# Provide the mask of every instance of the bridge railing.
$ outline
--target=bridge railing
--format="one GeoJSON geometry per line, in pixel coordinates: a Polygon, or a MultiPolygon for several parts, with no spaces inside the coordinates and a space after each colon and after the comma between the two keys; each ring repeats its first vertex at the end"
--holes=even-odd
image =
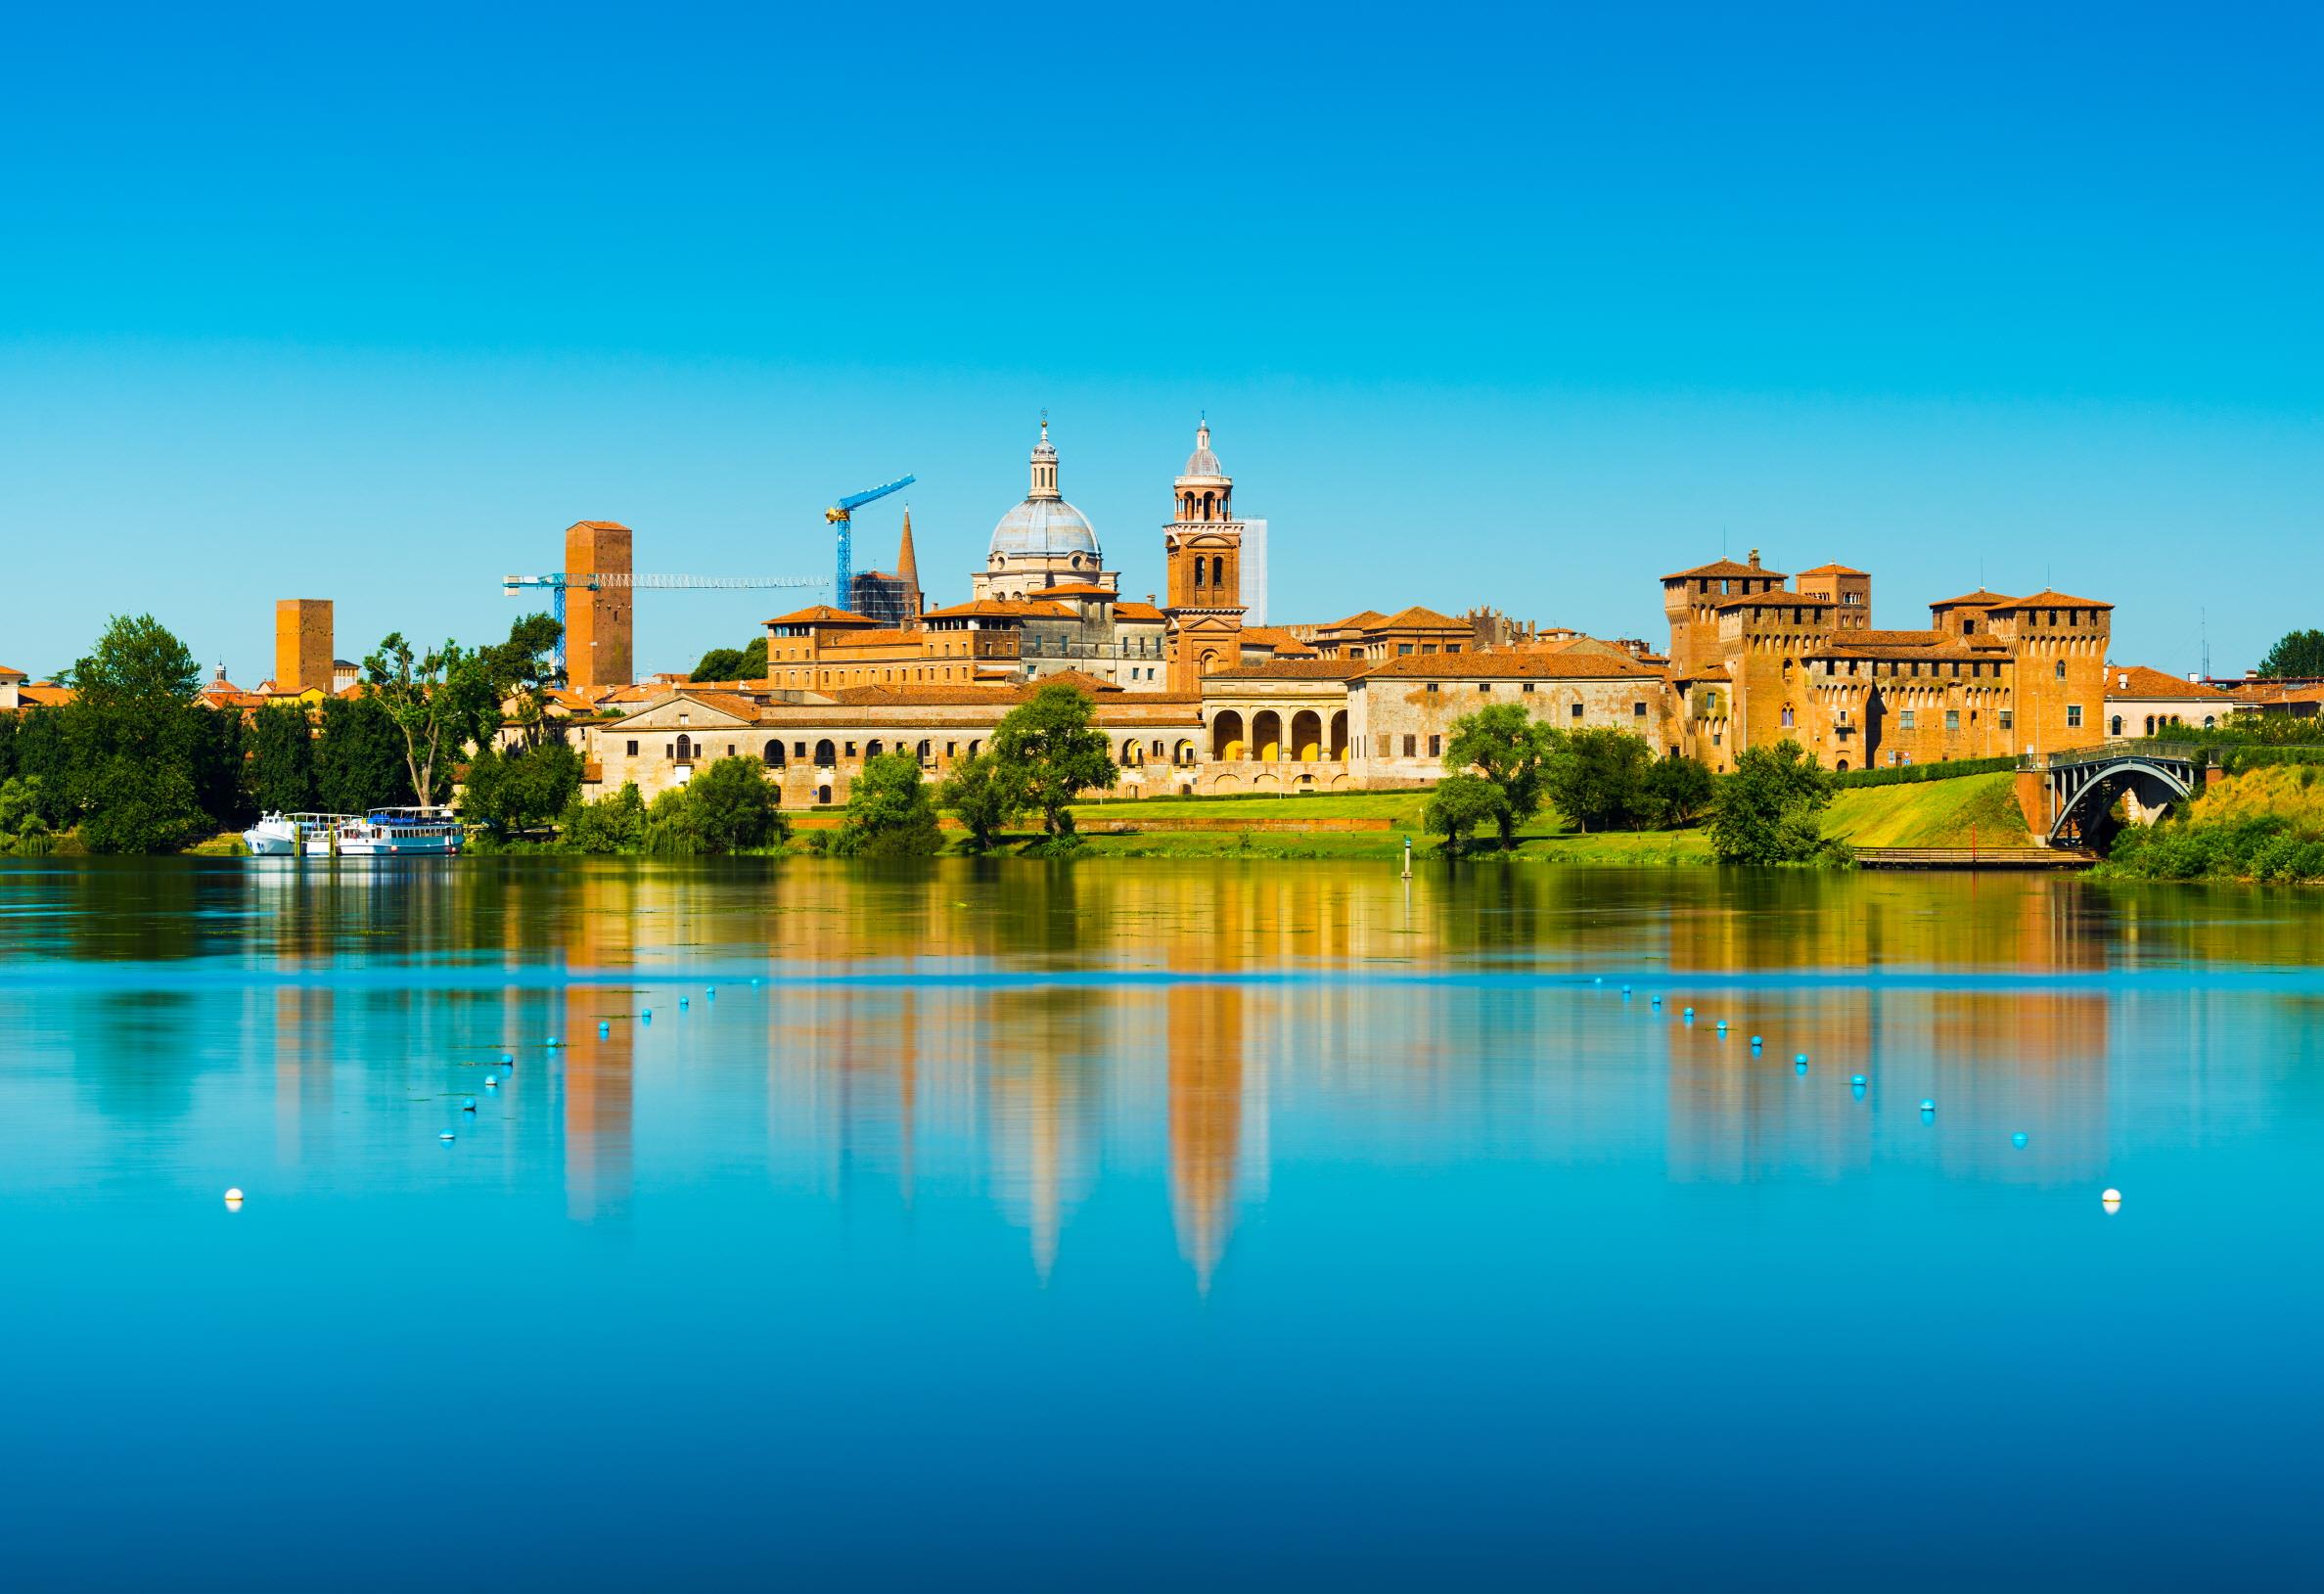
{"type": "Polygon", "coordinates": [[[2056,769],[2140,757],[2152,760],[2187,762],[2200,766],[2211,763],[2215,749],[2206,744],[2187,742],[2162,742],[2146,739],[2112,739],[2091,747],[2047,753],[2027,753],[2020,760],[2020,768],[2031,770],[2056,769]]]}

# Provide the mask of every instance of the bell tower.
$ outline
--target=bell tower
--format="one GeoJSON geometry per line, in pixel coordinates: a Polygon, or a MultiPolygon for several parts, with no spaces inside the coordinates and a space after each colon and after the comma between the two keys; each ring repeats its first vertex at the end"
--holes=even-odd
{"type": "Polygon", "coordinates": [[[1198,427],[1196,446],[1174,484],[1173,518],[1165,527],[1166,614],[1170,623],[1170,683],[1174,692],[1199,692],[1201,676],[1240,661],[1242,556],[1244,527],[1232,515],[1232,482],[1212,450],[1207,417],[1198,427]]]}

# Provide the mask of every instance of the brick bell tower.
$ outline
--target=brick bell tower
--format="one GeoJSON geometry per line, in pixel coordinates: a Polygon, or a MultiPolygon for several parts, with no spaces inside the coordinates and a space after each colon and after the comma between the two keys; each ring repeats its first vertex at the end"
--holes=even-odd
{"type": "Polygon", "coordinates": [[[1240,633],[1242,629],[1241,564],[1244,526],[1232,517],[1232,482],[1212,451],[1207,418],[1198,427],[1196,446],[1174,485],[1174,515],[1165,528],[1166,616],[1169,621],[1169,682],[1172,692],[1198,693],[1202,676],[1240,662],[1240,633]]]}

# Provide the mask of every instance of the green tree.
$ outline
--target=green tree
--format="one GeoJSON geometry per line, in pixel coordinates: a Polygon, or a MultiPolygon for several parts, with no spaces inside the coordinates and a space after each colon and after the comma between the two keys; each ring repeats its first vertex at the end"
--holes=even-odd
{"type": "Polygon", "coordinates": [[[1053,840],[1072,835],[1074,826],[1069,805],[1084,791],[1112,789],[1118,776],[1104,734],[1093,727],[1094,703],[1084,692],[1067,684],[1039,686],[1031,698],[1002,717],[990,740],[989,750],[1019,807],[1039,811],[1046,832],[1053,840]]]}
{"type": "Polygon", "coordinates": [[[1498,789],[1503,801],[1492,816],[1503,849],[1514,847],[1516,827],[1539,811],[1546,794],[1545,770],[1560,742],[1558,732],[1538,722],[1519,704],[1496,705],[1455,720],[1443,758],[1445,770],[1455,774],[1473,772],[1498,789]]]}
{"type": "Polygon", "coordinates": [[[2311,629],[2290,631],[2274,644],[2257,666],[2257,675],[2266,678],[2324,678],[2324,630],[2311,629]]]}
{"type": "Polygon", "coordinates": [[[0,782],[0,853],[41,853],[51,849],[50,827],[41,810],[39,776],[13,776],[0,782]]]}
{"type": "Polygon", "coordinates": [[[1472,834],[1482,825],[1499,823],[1507,813],[1508,798],[1503,788],[1489,779],[1471,774],[1451,774],[1440,779],[1423,811],[1423,823],[1429,832],[1442,836],[1444,852],[1456,856],[1466,848],[1472,834]]]}
{"type": "Polygon", "coordinates": [[[449,640],[423,655],[395,631],[364,660],[367,695],[378,700],[401,734],[411,786],[425,803],[438,801],[444,789],[439,780],[470,743],[481,741],[498,722],[500,698],[483,659],[449,640]]]}
{"type": "Polygon", "coordinates": [[[1648,785],[1654,757],[1645,741],[1630,733],[1609,728],[1588,728],[1564,735],[1544,770],[1546,795],[1566,817],[1584,831],[1637,827],[1655,817],[1661,809],[1648,785]]]}
{"type": "Polygon", "coordinates": [[[69,727],[69,716],[63,708],[35,707],[20,711],[15,721],[13,773],[37,782],[37,804],[43,820],[52,831],[68,829],[77,818],[78,810],[74,796],[74,761],[69,727]]]}
{"type": "Polygon", "coordinates": [[[348,698],[330,698],[323,703],[319,737],[314,745],[315,802],[322,810],[339,813],[362,813],[378,807],[405,805],[419,800],[411,786],[402,734],[379,698],[366,694],[348,698]]]}
{"type": "Polygon", "coordinates": [[[897,857],[934,855],[941,846],[937,815],[916,754],[901,750],[868,759],[851,787],[845,816],[833,847],[842,856],[897,857]]]}
{"type": "Polygon", "coordinates": [[[626,783],[618,792],[592,801],[575,797],[569,804],[561,820],[563,844],[570,850],[594,854],[612,854],[637,850],[642,844],[646,824],[646,808],[635,783],[626,783]]]}
{"type": "Polygon", "coordinates": [[[956,764],[936,795],[937,804],[953,813],[968,832],[969,846],[976,851],[988,850],[1021,805],[1009,782],[1002,778],[996,760],[988,753],[980,753],[956,764]]]}
{"type": "Polygon", "coordinates": [[[77,661],[71,673],[76,696],[61,712],[68,751],[71,801],[86,845],[100,852],[156,852],[175,850],[202,837],[233,812],[235,799],[211,796],[223,812],[215,816],[203,805],[204,786],[221,761],[223,742],[210,711],[194,704],[201,671],[189,648],[150,615],[112,618],[91,654],[77,661]]]}
{"type": "Polygon", "coordinates": [[[552,615],[535,613],[513,621],[508,640],[478,650],[478,664],[507,719],[518,726],[526,748],[538,745],[546,731],[546,693],[565,683],[565,675],[554,660],[564,630],[552,615]]]}
{"type": "Polygon", "coordinates": [[[1715,855],[1724,863],[1772,864],[1810,861],[1833,851],[1820,833],[1818,815],[1831,799],[1832,782],[1811,754],[1790,738],[1769,747],[1749,749],[1738,757],[1735,771],[1721,783],[1710,824],[1710,839],[1715,855]]]}
{"type": "Polygon", "coordinates": [[[767,674],[767,639],[762,633],[743,649],[713,648],[707,651],[690,673],[689,680],[706,682],[765,679],[767,674]]]}
{"type": "Polygon", "coordinates": [[[744,755],[716,760],[685,786],[664,794],[648,809],[642,846],[649,855],[723,854],[781,843],[789,834],[788,822],[779,810],[779,791],[763,777],[758,760],[744,755]]]}
{"type": "Polygon", "coordinates": [[[1689,826],[1711,806],[1717,780],[1708,764],[1699,759],[1674,752],[1655,761],[1647,773],[1647,791],[1659,807],[1658,823],[1669,827],[1689,826]]]}
{"type": "Polygon", "coordinates": [[[306,705],[296,703],[271,703],[257,709],[251,716],[249,733],[251,755],[247,772],[251,798],[261,811],[286,813],[314,810],[317,804],[316,747],[313,722],[306,705]]]}
{"type": "Polygon", "coordinates": [[[534,747],[503,751],[488,742],[471,761],[460,800],[460,815],[469,823],[485,825],[499,835],[546,827],[563,814],[578,794],[583,773],[580,755],[563,741],[546,741],[534,747]]]}

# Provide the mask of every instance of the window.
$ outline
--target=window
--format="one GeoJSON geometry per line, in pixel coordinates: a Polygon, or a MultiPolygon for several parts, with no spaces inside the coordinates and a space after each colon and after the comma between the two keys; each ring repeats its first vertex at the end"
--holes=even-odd
{"type": "Polygon", "coordinates": [[[2145,735],[2152,737],[2156,730],[2156,716],[2150,714],[2145,717],[2145,735]]]}
{"type": "Polygon", "coordinates": [[[2110,723],[2110,736],[2120,737],[2123,733],[2123,716],[2119,714],[2112,716],[2110,723]]]}
{"type": "Polygon", "coordinates": [[[1642,700],[1633,702],[1633,717],[1646,717],[1648,710],[1648,704],[1642,700]]]}
{"type": "Polygon", "coordinates": [[[671,756],[678,761],[690,761],[693,756],[693,749],[689,736],[680,733],[673,744],[671,756]]]}
{"type": "Polygon", "coordinates": [[[1491,688],[1489,683],[1480,682],[1477,688],[1480,693],[1489,693],[1491,688]]]}
{"type": "Polygon", "coordinates": [[[1998,711],[1998,725],[2000,730],[2007,731],[2013,729],[2014,715],[2014,710],[2005,708],[1998,711]]]}
{"type": "Polygon", "coordinates": [[[1439,683],[1430,682],[1425,689],[1427,693],[1434,694],[1438,693],[1439,689],[1439,683]]]}
{"type": "Polygon", "coordinates": [[[728,744],[726,751],[728,756],[735,756],[737,752],[737,746],[734,744],[728,744]]]}
{"type": "Polygon", "coordinates": [[[794,755],[803,759],[807,753],[807,745],[803,740],[794,743],[794,755]]]}
{"type": "Polygon", "coordinates": [[[627,740],[626,747],[627,755],[634,757],[639,753],[639,743],[636,739],[627,740]]]}
{"type": "Polygon", "coordinates": [[[1900,731],[1911,731],[1915,729],[1915,710],[1905,709],[1898,714],[1898,727],[1900,731]]]}
{"type": "Polygon", "coordinates": [[[1440,735],[1432,734],[1429,739],[1429,755],[1433,758],[1441,757],[1441,745],[1442,739],[1440,735]]]}
{"type": "Polygon", "coordinates": [[[1521,688],[1521,692],[1529,694],[1535,692],[1536,688],[1535,683],[1529,682],[1525,682],[1521,688]]]}
{"type": "Polygon", "coordinates": [[[1946,709],[1945,714],[1945,731],[1950,732],[1957,732],[1960,728],[1960,712],[1956,709],[1946,709]]]}
{"type": "Polygon", "coordinates": [[[850,757],[855,756],[857,751],[857,744],[853,741],[847,741],[845,744],[845,754],[850,757]]]}
{"type": "Polygon", "coordinates": [[[1578,700],[1570,705],[1570,718],[1576,719],[1583,717],[1584,706],[1578,700]]]}
{"type": "Polygon", "coordinates": [[[2065,660],[2061,659],[2055,662],[2055,679],[2064,680],[2067,675],[2067,667],[2065,660]]]}
{"type": "Polygon", "coordinates": [[[1403,737],[1403,754],[1406,758],[1417,756],[1417,739],[1415,735],[1408,734],[1403,737]]]}
{"type": "Polygon", "coordinates": [[[2067,724],[2069,728],[2079,728],[2082,723],[2082,706],[2078,705],[2068,705],[2067,709],[2067,724]]]}
{"type": "Polygon", "coordinates": [[[1398,656],[1407,656],[1413,653],[1413,647],[1410,643],[1397,644],[1397,652],[1398,656]]]}
{"type": "Polygon", "coordinates": [[[1792,728],[1795,724],[1795,711],[1791,706],[1787,705],[1782,707],[1780,714],[1780,725],[1785,728],[1792,728]]]}

